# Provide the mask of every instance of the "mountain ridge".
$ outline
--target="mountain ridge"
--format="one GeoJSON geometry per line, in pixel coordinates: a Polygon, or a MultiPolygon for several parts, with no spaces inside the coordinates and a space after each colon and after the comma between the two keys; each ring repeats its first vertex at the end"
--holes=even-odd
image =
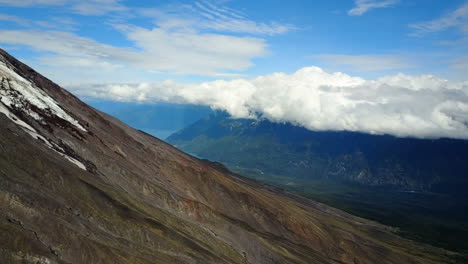
{"type": "Polygon", "coordinates": [[[374,222],[355,217],[336,209],[274,189],[266,185],[239,177],[230,172],[184,153],[164,142],[130,127],[113,118],[86,105],[76,97],[1,50],[0,63],[9,69],[2,72],[2,106],[5,110],[0,116],[0,230],[0,262],[9,263],[374,263],[441,263],[450,261],[447,257],[456,254],[400,238],[394,234],[392,229],[374,222]],[[21,90],[28,84],[42,95],[46,106],[30,101],[21,90]],[[22,104],[4,102],[20,97],[22,104]],[[22,82],[15,74],[27,81],[22,82]]]}
{"type": "Polygon", "coordinates": [[[355,132],[339,131],[311,131],[304,128],[285,123],[275,123],[265,120],[233,119],[223,112],[218,112],[168,137],[167,141],[191,153],[207,158],[228,163],[231,167],[254,168],[266,173],[316,179],[327,179],[352,182],[373,186],[386,186],[398,189],[414,191],[442,191],[446,188],[463,192],[468,188],[468,166],[465,161],[468,157],[468,141],[453,139],[431,139],[399,138],[387,135],[373,135],[355,132]]]}

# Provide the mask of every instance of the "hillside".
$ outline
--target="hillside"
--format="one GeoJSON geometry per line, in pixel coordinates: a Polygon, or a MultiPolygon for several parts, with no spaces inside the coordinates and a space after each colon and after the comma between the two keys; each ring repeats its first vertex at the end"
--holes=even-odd
{"type": "Polygon", "coordinates": [[[279,175],[288,175],[292,178],[301,178],[321,180],[326,179],[343,182],[353,182],[368,186],[378,186],[410,191],[465,192],[468,188],[468,141],[452,139],[428,139],[400,138],[384,135],[373,135],[343,131],[339,132],[329,131],[318,132],[284,123],[273,123],[266,120],[230,119],[226,113],[217,112],[170,136],[167,141],[183,149],[200,156],[227,163],[232,167],[256,170],[260,173],[279,175]]]}
{"type": "Polygon", "coordinates": [[[446,256],[452,253],[412,242],[396,236],[391,228],[347,214],[341,211],[235,175],[218,165],[194,158],[155,138],[132,128],[88,106],[69,93],[1,50],[0,63],[1,88],[0,141],[0,263],[310,263],[437,263],[449,261],[446,256]]]}
{"type": "Polygon", "coordinates": [[[452,139],[427,139],[399,138],[383,135],[372,135],[352,132],[312,131],[289,124],[274,123],[264,120],[231,119],[222,111],[202,119],[169,137],[167,141],[182,149],[197,156],[224,163],[231,169],[240,174],[281,187],[357,215],[399,228],[402,235],[441,247],[468,252],[468,198],[466,194],[468,187],[468,141],[452,139]]]}

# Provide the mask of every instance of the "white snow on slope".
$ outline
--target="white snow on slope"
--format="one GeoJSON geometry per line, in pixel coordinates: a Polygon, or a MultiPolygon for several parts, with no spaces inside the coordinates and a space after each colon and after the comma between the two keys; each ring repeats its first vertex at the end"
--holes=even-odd
{"type": "Polygon", "coordinates": [[[62,148],[53,142],[51,142],[42,136],[32,127],[23,121],[18,118],[17,116],[10,112],[10,111],[4,104],[0,103],[0,113],[1,113],[5,114],[8,118],[16,124],[18,125],[26,132],[34,138],[39,140],[43,142],[46,146],[53,150],[80,168],[84,170],[86,170],[86,166],[84,164],[77,160],[65,154],[63,148],[62,148]]]}
{"type": "Polygon", "coordinates": [[[4,114],[11,120],[16,124],[19,126],[26,132],[34,138],[38,139],[44,142],[47,146],[51,148],[54,147],[50,143],[49,141],[39,134],[38,133],[35,129],[28,124],[21,120],[14,114],[10,112],[10,111],[4,104],[0,103],[0,113],[4,114]]]}
{"type": "Polygon", "coordinates": [[[31,104],[42,110],[47,110],[52,114],[62,119],[67,121],[80,130],[86,132],[86,129],[81,126],[79,122],[66,113],[53,99],[40,89],[36,87],[30,82],[19,75],[4,64],[0,64],[0,75],[2,78],[2,82],[4,89],[0,89],[0,101],[9,107],[16,106],[14,107],[22,109],[33,118],[38,121],[43,121],[39,114],[35,112],[25,104],[26,101],[31,104]]]}
{"type": "Polygon", "coordinates": [[[66,154],[65,150],[58,145],[39,134],[38,131],[10,111],[8,107],[15,107],[21,109],[37,121],[43,121],[41,116],[33,111],[24,104],[26,100],[40,109],[47,110],[65,120],[71,123],[81,130],[86,131],[79,123],[67,114],[56,104],[54,100],[37,88],[35,88],[27,81],[4,65],[0,63],[0,76],[2,86],[6,89],[0,89],[0,113],[4,114],[12,121],[19,126],[32,137],[41,141],[48,147],[81,169],[86,170],[86,166],[81,162],[66,154]],[[11,81],[11,78],[16,78],[16,81],[11,81]]]}

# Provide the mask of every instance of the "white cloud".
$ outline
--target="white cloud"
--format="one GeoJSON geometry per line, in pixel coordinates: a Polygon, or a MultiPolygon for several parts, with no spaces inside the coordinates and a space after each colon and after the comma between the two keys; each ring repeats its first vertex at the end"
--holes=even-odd
{"type": "Polygon", "coordinates": [[[397,3],[400,0],[355,0],[354,3],[355,3],[355,7],[348,11],[348,14],[358,16],[362,15],[368,11],[372,9],[379,8],[384,8],[389,7],[397,3]]]}
{"type": "Polygon", "coordinates": [[[74,4],[72,8],[75,12],[84,15],[100,15],[111,12],[122,12],[130,10],[125,6],[119,3],[119,0],[87,0],[85,1],[79,1],[74,4]]]}
{"type": "Polygon", "coordinates": [[[0,0],[0,4],[18,7],[33,7],[41,5],[58,5],[63,6],[72,12],[82,15],[101,15],[111,13],[118,13],[118,14],[131,17],[140,14],[155,19],[159,26],[168,28],[169,27],[188,26],[192,28],[217,31],[267,35],[275,35],[285,33],[295,28],[293,25],[274,22],[265,23],[261,22],[257,22],[247,18],[247,16],[241,12],[219,4],[214,4],[210,1],[206,0],[197,1],[192,4],[177,4],[164,8],[157,9],[151,8],[138,9],[125,6],[121,0],[0,0]]]}
{"type": "Polygon", "coordinates": [[[468,2],[455,10],[437,19],[430,21],[410,25],[410,27],[414,29],[412,35],[416,36],[420,36],[429,33],[437,32],[445,30],[451,28],[455,27],[459,27],[462,32],[468,33],[468,2]]]}
{"type": "Polygon", "coordinates": [[[126,7],[120,3],[120,0],[0,0],[0,4],[13,6],[18,7],[33,7],[42,5],[46,5],[65,6],[74,12],[83,15],[101,15],[106,13],[115,12],[124,12],[130,10],[126,7]]]}
{"type": "Polygon", "coordinates": [[[266,45],[263,39],[248,37],[240,37],[217,34],[204,34],[188,30],[168,31],[160,28],[146,29],[141,27],[121,25],[117,27],[140,49],[116,47],[111,45],[103,44],[91,39],[79,36],[69,32],[43,31],[0,30],[0,43],[16,45],[25,45],[40,51],[47,51],[57,54],[43,60],[52,66],[62,66],[66,68],[67,64],[75,67],[84,61],[94,62],[95,67],[103,65],[122,65],[155,72],[161,71],[178,74],[193,74],[211,76],[233,75],[232,71],[242,71],[253,65],[251,59],[255,57],[264,56],[266,52],[266,45]]]}
{"type": "Polygon", "coordinates": [[[389,70],[411,68],[415,66],[406,58],[398,55],[355,55],[333,54],[323,54],[317,56],[326,64],[336,66],[344,66],[348,68],[348,70],[361,72],[380,71],[389,70]]]}
{"type": "Polygon", "coordinates": [[[128,51],[121,48],[116,48],[109,45],[102,44],[91,39],[79,36],[69,32],[51,31],[37,31],[15,30],[0,30],[0,34],[2,37],[0,40],[3,43],[29,46],[37,50],[52,52],[63,55],[92,57],[105,59],[112,55],[118,56],[120,53],[122,57],[128,56],[128,51]]]}
{"type": "Polygon", "coordinates": [[[159,60],[156,62],[145,61],[151,65],[153,70],[169,70],[181,74],[209,74],[218,73],[222,70],[244,70],[253,65],[249,58],[264,56],[266,53],[266,45],[262,39],[247,37],[240,37],[218,34],[206,34],[190,31],[192,30],[180,30],[172,31],[159,28],[147,29],[139,27],[125,27],[118,27],[123,30],[129,39],[133,41],[136,46],[144,50],[153,58],[159,60]]]}
{"type": "Polygon", "coordinates": [[[358,131],[367,133],[428,138],[448,137],[468,139],[468,82],[452,82],[431,75],[411,76],[400,74],[384,77],[373,81],[351,76],[341,73],[328,73],[317,67],[308,67],[291,74],[277,73],[258,77],[252,80],[241,79],[229,81],[216,81],[197,84],[179,84],[172,81],[121,85],[97,85],[69,87],[70,90],[79,95],[121,101],[153,102],[162,101],[206,105],[229,112],[234,118],[253,118],[260,116],[276,122],[289,122],[314,130],[337,130],[358,131]]]}
{"type": "Polygon", "coordinates": [[[64,31],[73,31],[78,29],[79,23],[74,20],[70,18],[64,17],[52,17],[47,20],[34,21],[34,23],[44,28],[53,29],[64,31]]]}
{"type": "Polygon", "coordinates": [[[4,14],[0,14],[0,21],[7,21],[15,23],[18,25],[28,28],[33,28],[37,26],[44,28],[55,29],[70,31],[76,30],[79,24],[71,18],[63,17],[51,17],[46,20],[37,20],[37,21],[25,19],[17,16],[8,15],[4,14]]]}
{"type": "Polygon", "coordinates": [[[0,4],[22,7],[38,5],[60,5],[65,3],[69,1],[70,0],[0,0],[0,4]]]}
{"type": "Polygon", "coordinates": [[[13,22],[19,25],[24,26],[28,26],[29,24],[30,23],[26,20],[22,18],[15,16],[3,14],[0,14],[0,21],[8,21],[13,22]]]}
{"type": "Polygon", "coordinates": [[[452,63],[451,67],[457,69],[464,70],[468,71],[468,56],[462,56],[464,57],[455,58],[457,59],[453,60],[453,65],[452,63]]]}
{"type": "Polygon", "coordinates": [[[118,69],[123,68],[123,65],[116,64],[110,63],[104,60],[100,60],[100,61],[92,59],[93,58],[79,57],[55,56],[48,57],[43,57],[39,58],[39,62],[44,65],[50,65],[56,67],[63,67],[84,68],[98,68],[102,71],[112,71],[118,69]]]}
{"type": "Polygon", "coordinates": [[[208,1],[195,2],[193,5],[178,5],[169,7],[162,9],[147,9],[141,10],[141,13],[146,16],[155,18],[156,24],[162,28],[169,29],[189,28],[199,30],[208,30],[220,32],[229,32],[249,34],[260,35],[276,35],[286,33],[296,28],[292,25],[288,24],[282,24],[275,22],[266,23],[253,21],[244,14],[238,11],[222,6],[215,5],[208,1]]]}
{"type": "MultiPolygon", "coordinates": [[[[268,55],[266,40],[255,36],[262,35],[273,35],[285,33],[294,27],[273,22],[267,23],[258,22],[248,19],[245,14],[221,5],[215,5],[208,1],[196,2],[192,5],[177,4],[159,9],[142,9],[125,7],[120,0],[26,0],[21,6],[40,4],[61,4],[69,12],[75,12],[85,15],[97,15],[116,12],[116,14],[107,15],[107,25],[113,26],[131,42],[126,48],[103,44],[91,39],[67,32],[60,32],[76,30],[79,25],[71,19],[53,17],[46,20],[34,21],[23,21],[29,23],[28,28],[57,29],[61,31],[28,30],[0,30],[0,43],[28,46],[38,51],[46,51],[54,54],[41,56],[39,62],[50,67],[73,67],[78,73],[89,72],[89,67],[84,66],[85,60],[94,70],[120,68],[120,66],[129,67],[155,73],[170,74],[186,74],[221,77],[242,77],[242,72],[254,65],[252,59],[268,55]],[[127,23],[124,19],[137,15],[147,20],[153,20],[154,25],[150,27],[135,26],[127,23]]],[[[20,23],[15,17],[7,16],[1,18],[20,23]]],[[[15,5],[15,1],[0,0],[7,4],[15,5]]]]}

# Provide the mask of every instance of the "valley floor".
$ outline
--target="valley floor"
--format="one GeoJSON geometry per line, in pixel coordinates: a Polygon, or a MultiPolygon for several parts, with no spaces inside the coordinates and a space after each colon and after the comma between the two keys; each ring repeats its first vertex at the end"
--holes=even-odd
{"type": "Polygon", "coordinates": [[[254,171],[237,167],[229,167],[234,171],[242,175],[283,188],[306,197],[340,209],[352,214],[390,226],[398,228],[398,233],[407,238],[461,253],[467,256],[462,259],[455,259],[454,263],[467,263],[468,259],[468,195],[450,195],[422,192],[400,191],[386,190],[382,188],[373,188],[365,187],[354,184],[343,184],[305,179],[292,179],[288,177],[264,174],[254,171]]]}

